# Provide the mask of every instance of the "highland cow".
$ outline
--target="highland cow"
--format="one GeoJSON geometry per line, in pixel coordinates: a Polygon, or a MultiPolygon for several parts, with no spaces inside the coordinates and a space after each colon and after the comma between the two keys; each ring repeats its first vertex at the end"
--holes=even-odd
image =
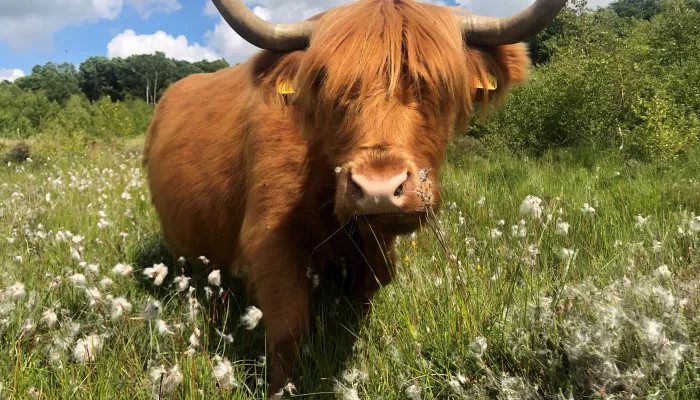
{"type": "Polygon", "coordinates": [[[149,187],[166,242],[175,254],[193,258],[203,255],[226,270],[242,272],[252,288],[263,317],[268,342],[272,392],[282,387],[293,365],[296,346],[309,324],[309,304],[314,276],[343,265],[357,292],[365,301],[392,279],[395,237],[415,231],[439,208],[441,200],[437,181],[448,141],[455,131],[464,131],[475,107],[498,103],[513,85],[525,82],[531,62],[522,41],[545,28],[564,6],[565,0],[538,0],[528,9],[510,18],[483,18],[456,8],[419,3],[411,0],[363,0],[325,12],[300,23],[274,25],[257,18],[240,0],[212,0],[227,22],[246,40],[263,50],[246,62],[214,73],[192,75],[172,85],[160,100],[150,127],[144,152],[149,187]]]}

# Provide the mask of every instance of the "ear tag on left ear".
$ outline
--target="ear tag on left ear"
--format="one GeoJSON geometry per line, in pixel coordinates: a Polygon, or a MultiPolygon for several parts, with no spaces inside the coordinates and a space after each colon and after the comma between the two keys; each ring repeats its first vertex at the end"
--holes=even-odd
{"type": "Polygon", "coordinates": [[[295,93],[293,85],[290,82],[286,81],[281,81],[277,86],[277,90],[279,94],[286,95],[295,93]]]}
{"type": "MultiPolygon", "coordinates": [[[[488,74],[488,89],[489,91],[493,91],[497,89],[498,85],[497,80],[492,74],[488,74]]],[[[484,89],[482,82],[478,79],[476,79],[476,88],[479,89],[484,89]]]]}

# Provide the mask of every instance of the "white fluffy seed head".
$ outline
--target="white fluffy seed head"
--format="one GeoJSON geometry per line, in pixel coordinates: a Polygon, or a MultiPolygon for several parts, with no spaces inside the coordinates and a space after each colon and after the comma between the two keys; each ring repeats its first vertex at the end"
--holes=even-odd
{"type": "Polygon", "coordinates": [[[247,330],[253,330],[257,326],[263,315],[262,311],[258,309],[258,308],[254,306],[247,307],[247,309],[245,314],[241,318],[241,323],[245,326],[247,330]]]}

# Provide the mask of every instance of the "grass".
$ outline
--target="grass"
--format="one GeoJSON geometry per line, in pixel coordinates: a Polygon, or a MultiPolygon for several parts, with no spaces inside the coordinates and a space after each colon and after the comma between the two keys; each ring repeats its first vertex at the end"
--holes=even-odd
{"type": "MultiPolygon", "coordinates": [[[[415,236],[400,239],[398,273],[393,284],[379,292],[371,318],[361,324],[351,306],[334,288],[319,288],[315,294],[313,337],[301,351],[293,392],[312,398],[415,399],[501,398],[506,399],[652,398],[693,399],[700,397],[700,278],[700,220],[693,220],[700,212],[700,151],[669,165],[626,162],[615,155],[557,151],[540,159],[460,154],[453,147],[442,176],[443,212],[415,236]],[[529,194],[538,197],[521,207],[529,194]],[[596,212],[582,212],[585,202],[596,212]]],[[[226,277],[222,289],[207,284],[206,273],[194,271],[191,283],[196,291],[179,293],[173,280],[184,268],[170,256],[162,241],[140,165],[139,146],[132,141],[122,146],[94,146],[86,154],[32,155],[32,162],[0,165],[0,398],[158,398],[244,399],[265,398],[264,332],[261,325],[249,331],[238,321],[252,303],[237,280],[226,277]],[[169,273],[161,287],[143,276],[143,269],[159,263],[166,264],[169,273]],[[173,334],[160,334],[155,321],[143,318],[156,301],[161,305],[157,319],[165,322],[173,334]],[[133,274],[124,277],[111,271],[119,262],[133,267],[133,274]],[[167,372],[162,381],[152,371],[162,365],[167,372]],[[86,342],[97,346],[85,355],[86,342]],[[168,394],[172,379],[180,384],[168,394]]]]}

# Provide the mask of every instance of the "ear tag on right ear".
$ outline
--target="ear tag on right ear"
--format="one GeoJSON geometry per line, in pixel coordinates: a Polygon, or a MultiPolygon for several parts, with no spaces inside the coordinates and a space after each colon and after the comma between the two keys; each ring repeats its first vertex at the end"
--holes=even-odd
{"type": "MultiPolygon", "coordinates": [[[[488,89],[489,91],[493,91],[497,89],[498,85],[497,80],[493,75],[489,73],[488,76],[488,89]]],[[[476,88],[479,89],[484,89],[484,87],[480,79],[476,78],[476,88]]]]}

